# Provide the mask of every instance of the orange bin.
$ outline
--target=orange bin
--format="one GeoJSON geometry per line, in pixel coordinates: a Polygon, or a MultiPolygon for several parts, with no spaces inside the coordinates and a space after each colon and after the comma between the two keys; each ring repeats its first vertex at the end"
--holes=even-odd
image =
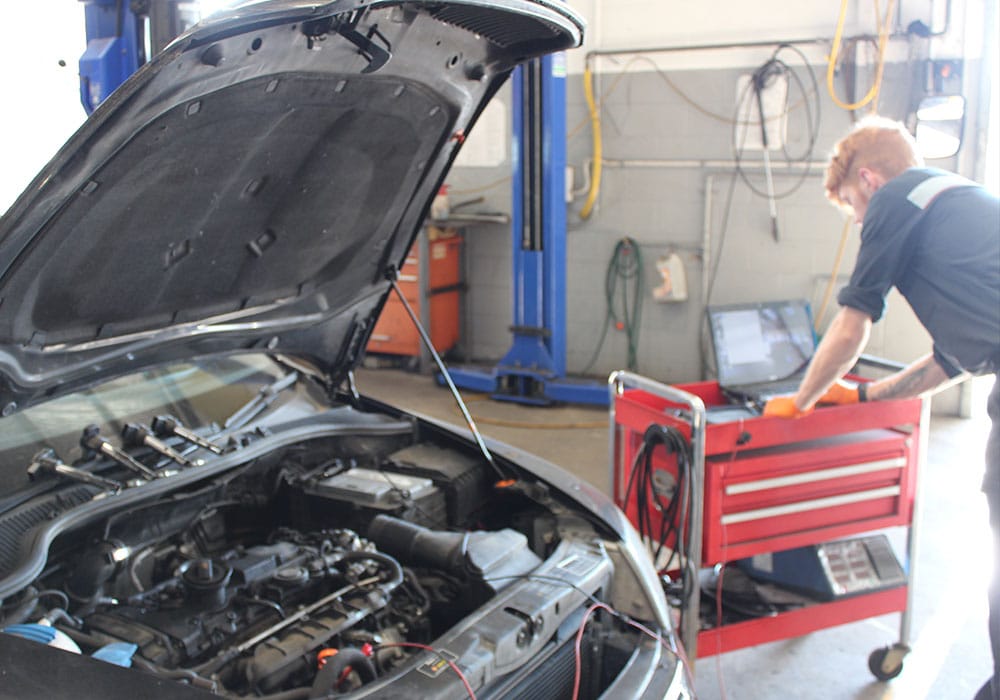
{"type": "MultiPolygon", "coordinates": [[[[420,262],[416,244],[399,272],[398,284],[408,302],[427,329],[436,350],[443,353],[453,348],[459,340],[460,328],[461,256],[462,236],[451,235],[427,241],[427,280],[420,279],[420,262]],[[431,322],[427,328],[428,311],[431,322]]],[[[399,299],[391,295],[385,305],[367,345],[367,352],[417,357],[421,352],[420,337],[399,299]]]]}

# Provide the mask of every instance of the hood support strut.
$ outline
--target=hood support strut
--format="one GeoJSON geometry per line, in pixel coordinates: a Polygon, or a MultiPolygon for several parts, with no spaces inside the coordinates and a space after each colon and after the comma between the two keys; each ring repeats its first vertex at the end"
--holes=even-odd
{"type": "Polygon", "coordinates": [[[414,326],[418,332],[424,345],[433,358],[441,374],[448,386],[483,456],[502,481],[510,478],[498,466],[492,454],[487,447],[479,430],[473,418],[452,379],[444,362],[434,347],[429,335],[414,312],[397,283],[398,270],[390,265],[386,272],[386,276],[414,326]]]}

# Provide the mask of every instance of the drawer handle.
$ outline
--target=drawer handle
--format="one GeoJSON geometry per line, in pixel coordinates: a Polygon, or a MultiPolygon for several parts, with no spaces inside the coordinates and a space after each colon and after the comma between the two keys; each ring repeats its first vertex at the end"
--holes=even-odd
{"type": "Polygon", "coordinates": [[[386,342],[392,339],[392,335],[378,334],[374,334],[370,336],[370,340],[378,342],[386,342]]]}
{"type": "Polygon", "coordinates": [[[788,504],[723,515],[720,520],[722,525],[727,525],[813,510],[832,507],[892,496],[898,496],[901,490],[899,486],[891,486],[882,488],[788,504]]]}
{"type": "Polygon", "coordinates": [[[725,487],[725,495],[735,495],[776,488],[863,474],[891,468],[903,468],[906,464],[906,458],[898,457],[807,472],[729,485],[725,487]]]}
{"type": "Polygon", "coordinates": [[[398,281],[403,282],[418,282],[418,276],[414,275],[400,274],[398,277],[398,281]]]}

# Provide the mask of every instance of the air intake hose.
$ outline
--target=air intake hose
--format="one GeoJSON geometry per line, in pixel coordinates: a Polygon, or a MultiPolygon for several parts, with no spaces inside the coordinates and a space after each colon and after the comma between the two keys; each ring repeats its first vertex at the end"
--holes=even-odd
{"type": "Polygon", "coordinates": [[[511,529],[459,533],[432,530],[388,515],[379,515],[372,520],[368,530],[368,538],[382,551],[398,559],[406,566],[435,568],[462,579],[480,581],[495,590],[537,567],[542,561],[529,549],[525,535],[511,529]]]}
{"type": "Polygon", "coordinates": [[[441,569],[455,575],[466,575],[465,558],[469,537],[469,533],[456,533],[432,530],[391,516],[379,515],[374,518],[369,527],[368,537],[382,551],[408,564],[441,569]]]}

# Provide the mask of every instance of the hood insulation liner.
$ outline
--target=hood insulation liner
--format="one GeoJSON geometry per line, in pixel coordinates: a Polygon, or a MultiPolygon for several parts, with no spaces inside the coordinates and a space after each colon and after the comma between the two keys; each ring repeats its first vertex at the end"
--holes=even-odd
{"type": "Polygon", "coordinates": [[[444,106],[424,88],[395,79],[338,80],[295,74],[243,82],[170,110],[141,129],[97,172],[36,242],[30,256],[16,264],[5,283],[11,296],[22,301],[14,328],[0,328],[3,339],[36,344],[79,342],[128,333],[294,298],[336,279],[331,298],[345,299],[378,276],[379,255],[370,255],[388,243],[413,190],[412,182],[433,157],[452,120],[444,106]],[[131,185],[101,190],[104,180],[131,185]]]}

